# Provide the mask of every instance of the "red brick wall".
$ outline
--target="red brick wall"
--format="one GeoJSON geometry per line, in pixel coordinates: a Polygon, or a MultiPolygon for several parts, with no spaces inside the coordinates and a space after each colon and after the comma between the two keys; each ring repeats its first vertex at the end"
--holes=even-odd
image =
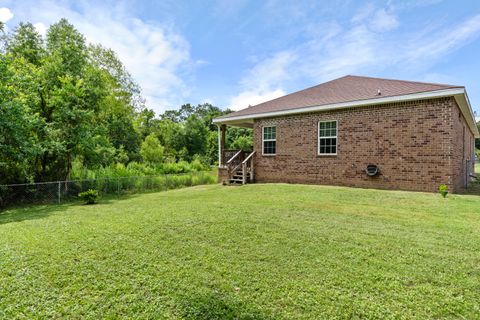
{"type": "MultiPolygon", "coordinates": [[[[256,182],[278,182],[324,184],[387,189],[397,189],[421,191],[437,191],[440,184],[446,184],[452,192],[461,187],[461,167],[459,163],[458,130],[462,119],[458,117],[459,111],[454,98],[442,98],[430,100],[416,101],[287,116],[256,120],[254,124],[254,147],[257,151],[255,161],[256,182]],[[317,156],[317,148],[318,122],[322,120],[337,120],[338,149],[336,156],[317,156]],[[277,154],[273,156],[262,156],[262,126],[277,125],[277,154]],[[367,177],[364,171],[367,164],[375,164],[379,166],[381,174],[375,178],[367,177]]],[[[467,127],[465,136],[469,138],[473,135],[467,127]]]]}
{"type": "Polygon", "coordinates": [[[227,183],[229,179],[228,173],[228,169],[225,167],[219,167],[218,170],[218,179],[217,177],[219,183],[227,183]]]}

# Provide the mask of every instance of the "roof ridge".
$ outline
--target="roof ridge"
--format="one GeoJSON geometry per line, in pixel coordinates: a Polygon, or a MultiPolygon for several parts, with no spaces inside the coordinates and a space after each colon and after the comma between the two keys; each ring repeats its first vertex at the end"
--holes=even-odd
{"type": "Polygon", "coordinates": [[[351,75],[346,75],[341,77],[340,77],[315,85],[296,91],[291,92],[276,98],[254,105],[246,106],[248,107],[245,107],[250,109],[254,107],[260,106],[265,103],[268,102],[274,101],[288,96],[312,89],[313,88],[321,86],[328,83],[347,77],[351,75]]]}
{"type": "Polygon", "coordinates": [[[355,75],[348,75],[346,76],[340,78],[342,78],[346,77],[363,78],[369,79],[382,80],[400,82],[414,83],[430,85],[439,86],[444,86],[453,87],[464,88],[464,86],[448,84],[438,83],[428,82],[418,81],[406,80],[398,79],[394,79],[378,77],[365,76],[355,75]]]}

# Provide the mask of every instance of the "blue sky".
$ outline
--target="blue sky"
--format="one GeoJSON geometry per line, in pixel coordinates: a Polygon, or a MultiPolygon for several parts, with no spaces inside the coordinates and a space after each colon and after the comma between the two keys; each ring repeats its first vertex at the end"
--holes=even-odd
{"type": "Polygon", "coordinates": [[[92,42],[99,42],[115,50],[142,88],[149,107],[159,112],[166,109],[177,108],[184,103],[210,102],[221,107],[238,109],[348,74],[466,85],[473,109],[480,113],[480,1],[405,0],[401,1],[282,1],[278,0],[256,1],[237,0],[219,1],[105,1],[0,0],[0,18],[11,30],[20,21],[31,21],[42,34],[50,24],[63,17],[68,19],[92,42]]]}

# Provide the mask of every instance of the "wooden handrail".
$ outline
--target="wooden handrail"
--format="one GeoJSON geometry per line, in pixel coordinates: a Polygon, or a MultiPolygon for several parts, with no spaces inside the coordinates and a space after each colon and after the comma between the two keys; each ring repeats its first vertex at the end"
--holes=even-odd
{"type": "Polygon", "coordinates": [[[230,170],[231,172],[235,172],[239,167],[240,169],[240,165],[241,167],[243,163],[239,163],[239,164],[235,166],[235,167],[230,170]]]}
{"type": "Polygon", "coordinates": [[[255,153],[255,151],[254,151],[250,153],[245,159],[242,163],[243,165],[243,163],[247,163],[250,158],[252,158],[255,153]]]}
{"type": "Polygon", "coordinates": [[[238,155],[242,153],[242,150],[239,150],[234,156],[227,161],[227,165],[231,163],[229,162],[233,162],[231,161],[234,160],[238,155]]]}

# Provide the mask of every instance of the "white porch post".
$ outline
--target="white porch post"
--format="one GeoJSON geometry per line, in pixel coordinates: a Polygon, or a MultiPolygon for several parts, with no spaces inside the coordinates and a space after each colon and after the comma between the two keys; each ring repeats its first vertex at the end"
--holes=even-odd
{"type": "Polygon", "coordinates": [[[222,124],[218,124],[218,161],[219,167],[223,167],[225,165],[224,160],[225,141],[226,129],[226,125],[222,124]]]}

